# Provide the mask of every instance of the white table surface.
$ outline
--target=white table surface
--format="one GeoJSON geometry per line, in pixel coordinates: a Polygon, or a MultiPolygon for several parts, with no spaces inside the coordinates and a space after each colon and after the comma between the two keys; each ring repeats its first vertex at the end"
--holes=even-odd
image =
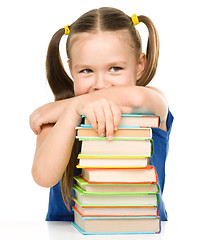
{"type": "Polygon", "coordinates": [[[73,240],[92,239],[90,240],[97,239],[112,239],[123,240],[121,239],[152,240],[160,240],[164,239],[164,232],[167,222],[162,222],[162,230],[160,234],[147,234],[125,235],[83,235],[76,229],[72,226],[70,222],[34,222],[0,222],[0,240],[13,240],[18,239],[27,240],[36,240],[34,239],[41,240],[73,240]]]}

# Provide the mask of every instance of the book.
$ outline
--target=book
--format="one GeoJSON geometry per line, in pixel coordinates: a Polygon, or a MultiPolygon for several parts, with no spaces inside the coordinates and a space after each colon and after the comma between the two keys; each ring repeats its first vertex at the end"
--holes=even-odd
{"type": "Polygon", "coordinates": [[[149,160],[149,158],[144,156],[125,156],[97,155],[93,155],[79,154],[77,158],[79,159],[79,163],[77,167],[80,168],[90,168],[94,167],[101,168],[113,167],[113,168],[117,167],[118,168],[123,167],[121,168],[128,167],[126,168],[132,167],[130,168],[137,167],[147,167],[149,160]]]}
{"type": "Polygon", "coordinates": [[[96,216],[94,217],[101,216],[110,216],[114,217],[123,216],[158,216],[158,207],[148,206],[111,206],[107,207],[103,206],[85,206],[78,202],[76,198],[75,201],[75,206],[71,208],[76,208],[79,213],[82,217],[91,217],[96,216]]]}
{"type": "MultiPolygon", "coordinates": [[[[141,137],[152,138],[152,129],[150,128],[132,127],[133,126],[129,127],[120,126],[118,130],[114,131],[113,137],[141,137]]],[[[86,137],[84,138],[93,137],[99,137],[98,133],[89,125],[82,125],[78,127],[76,127],[78,137],[86,137]]]]}
{"type": "Polygon", "coordinates": [[[99,137],[97,132],[93,129],[87,118],[83,116],[82,124],[76,128],[77,132],[76,138],[80,141],[82,141],[80,154],[78,154],[79,163],[76,167],[82,169],[81,175],[73,177],[75,181],[72,188],[74,193],[72,210],[74,211],[74,219],[73,226],[79,230],[82,234],[129,234],[156,233],[160,233],[160,219],[158,209],[159,199],[158,195],[160,191],[157,181],[157,175],[155,167],[149,165],[149,159],[153,154],[152,128],[158,128],[160,125],[160,117],[149,113],[141,114],[122,114],[121,121],[118,130],[114,131],[113,139],[109,141],[106,137],[99,137]]]}
{"type": "MultiPolygon", "coordinates": [[[[150,113],[133,113],[129,114],[122,114],[121,117],[120,126],[133,126],[154,128],[158,128],[160,125],[160,117],[150,113]]],[[[90,125],[90,123],[88,119],[84,115],[82,116],[84,119],[84,124],[86,125],[90,125]]]]}
{"type": "Polygon", "coordinates": [[[106,216],[100,217],[82,217],[79,213],[74,207],[73,210],[75,214],[74,215],[74,222],[72,222],[72,225],[76,228],[83,234],[128,234],[155,233],[160,233],[161,223],[160,224],[160,219],[158,216],[152,217],[141,217],[143,216],[135,217],[104,217],[106,216]]]}
{"type": "Polygon", "coordinates": [[[74,179],[76,180],[76,184],[85,191],[90,192],[140,192],[155,193],[159,193],[159,187],[157,183],[149,184],[151,183],[123,183],[119,184],[111,183],[89,183],[79,176],[75,176],[74,179]]]}
{"type": "Polygon", "coordinates": [[[81,152],[81,154],[94,155],[121,155],[126,155],[130,156],[135,155],[135,153],[138,155],[142,155],[147,157],[151,157],[153,153],[153,140],[148,138],[114,138],[110,141],[105,138],[97,137],[91,138],[75,137],[82,141],[81,152]]]}
{"type": "Polygon", "coordinates": [[[118,168],[104,168],[106,169],[100,168],[96,169],[98,168],[91,169],[93,168],[88,168],[82,169],[82,172],[81,177],[85,180],[90,183],[98,182],[99,183],[157,183],[157,175],[155,167],[148,165],[147,167],[143,168],[118,168]]]}
{"type": "Polygon", "coordinates": [[[75,185],[74,184],[73,188],[75,191],[75,197],[80,204],[87,206],[154,206],[158,206],[158,194],[154,193],[123,193],[125,192],[117,193],[119,192],[114,193],[106,192],[107,193],[90,192],[86,192],[82,190],[82,189],[75,185]]]}

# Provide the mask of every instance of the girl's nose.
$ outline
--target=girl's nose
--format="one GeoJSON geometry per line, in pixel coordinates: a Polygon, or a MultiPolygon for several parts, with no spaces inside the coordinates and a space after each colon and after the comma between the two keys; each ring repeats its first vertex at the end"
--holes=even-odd
{"type": "Polygon", "coordinates": [[[105,75],[103,74],[99,74],[95,76],[95,79],[93,89],[95,90],[99,90],[105,88],[107,88],[111,87],[111,83],[107,80],[105,75]]]}

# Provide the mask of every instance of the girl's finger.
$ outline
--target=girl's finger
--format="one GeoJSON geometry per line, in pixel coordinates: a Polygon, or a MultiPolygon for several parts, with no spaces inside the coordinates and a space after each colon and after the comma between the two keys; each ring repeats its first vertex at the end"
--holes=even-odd
{"type": "Polygon", "coordinates": [[[107,102],[109,101],[105,99],[102,99],[101,103],[103,104],[103,108],[104,112],[106,128],[106,136],[108,140],[112,140],[114,131],[114,120],[112,111],[111,106],[111,102],[107,102]]]}
{"type": "Polygon", "coordinates": [[[114,128],[114,130],[117,130],[119,128],[121,117],[121,110],[115,103],[111,102],[111,108],[113,116],[114,128]]]}
{"type": "Polygon", "coordinates": [[[98,129],[97,119],[95,113],[95,111],[94,111],[90,108],[85,114],[91,125],[93,129],[97,131],[98,129]]]}
{"type": "Polygon", "coordinates": [[[104,137],[105,135],[105,131],[106,125],[104,112],[103,107],[100,103],[97,103],[94,109],[95,114],[96,116],[97,126],[97,130],[99,137],[104,137]]]}
{"type": "Polygon", "coordinates": [[[33,113],[33,114],[30,115],[29,119],[29,123],[30,127],[35,134],[37,135],[39,134],[41,130],[40,125],[38,118],[38,117],[37,115],[33,113]]]}

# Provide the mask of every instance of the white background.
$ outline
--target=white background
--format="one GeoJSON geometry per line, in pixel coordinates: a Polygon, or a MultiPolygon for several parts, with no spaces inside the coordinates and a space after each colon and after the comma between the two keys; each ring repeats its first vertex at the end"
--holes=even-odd
{"type": "MultiPolygon", "coordinates": [[[[1,136],[0,155],[0,221],[44,221],[47,209],[49,189],[45,189],[36,185],[31,176],[31,167],[34,153],[36,137],[29,127],[29,116],[35,108],[54,99],[46,82],[45,67],[45,60],[47,47],[52,36],[58,29],[76,20],[80,15],[89,10],[103,6],[109,6],[119,8],[129,15],[136,14],[149,16],[155,24],[160,36],[160,55],[158,71],[156,76],[150,85],[157,87],[165,92],[172,112],[175,118],[170,140],[170,149],[166,165],[166,178],[164,198],[169,217],[170,227],[168,231],[178,233],[177,237],[200,234],[214,234],[216,219],[215,197],[216,193],[216,142],[216,121],[217,117],[216,110],[216,85],[217,75],[216,71],[217,37],[216,23],[217,19],[215,1],[173,1],[166,0],[108,1],[104,0],[80,1],[53,0],[41,1],[9,0],[0,4],[0,30],[1,34],[0,43],[0,88],[0,132],[1,136]]],[[[137,26],[141,34],[146,33],[145,25],[141,24],[137,26]]],[[[63,50],[66,37],[64,36],[61,45],[63,50]]],[[[62,52],[64,61],[66,61],[64,49],[62,52]]],[[[144,34],[144,48],[146,45],[146,38],[144,34]]]]}

